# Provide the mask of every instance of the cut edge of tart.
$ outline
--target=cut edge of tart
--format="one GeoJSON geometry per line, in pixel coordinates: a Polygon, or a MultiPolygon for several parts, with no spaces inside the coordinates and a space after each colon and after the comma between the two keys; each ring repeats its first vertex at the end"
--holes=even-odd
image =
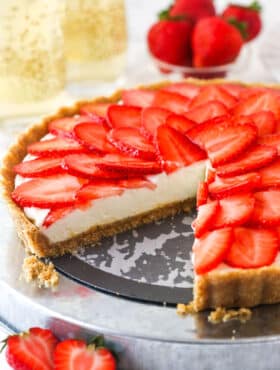
{"type": "MultiPolygon", "coordinates": [[[[121,99],[122,91],[118,91],[110,97],[103,97],[88,101],[77,102],[73,107],[63,108],[55,115],[48,117],[38,124],[31,127],[19,137],[16,143],[11,147],[3,160],[1,173],[3,189],[3,193],[13,217],[19,237],[23,242],[27,251],[33,253],[39,257],[55,256],[74,251],[83,246],[97,242],[104,237],[113,235],[174,214],[181,211],[189,212],[194,206],[195,198],[191,196],[179,202],[172,202],[149,211],[105,225],[93,227],[66,240],[50,243],[48,239],[40,230],[26,215],[22,208],[15,203],[11,196],[15,186],[15,176],[14,167],[23,161],[27,153],[27,147],[45,136],[48,132],[49,123],[57,119],[64,119],[80,113],[81,109],[88,110],[92,104],[106,105],[116,103],[121,99]]],[[[267,266],[253,268],[227,267],[220,267],[195,275],[194,286],[194,310],[199,311],[209,308],[224,307],[251,307],[261,304],[267,304],[280,302],[280,264],[273,263],[267,266]]],[[[261,84],[248,85],[236,81],[214,80],[208,81],[188,79],[182,82],[195,86],[220,85],[227,86],[256,87],[261,89],[265,86],[261,84]]],[[[150,96],[149,91],[157,90],[163,88],[168,91],[168,86],[174,83],[168,81],[157,84],[137,87],[146,90],[142,100],[143,105],[149,106],[150,96]]],[[[232,173],[237,169],[233,166],[228,166],[222,162],[223,153],[214,152],[211,160],[222,173],[232,173]]],[[[159,98],[158,110],[162,102],[170,107],[168,100],[168,93],[163,93],[159,98]]],[[[191,118],[198,114],[203,116],[203,110],[199,104],[193,109],[191,118]]],[[[113,118],[118,114],[118,109],[112,109],[111,114],[113,118]]],[[[186,116],[187,122],[182,123],[191,125],[190,116],[186,116]]],[[[180,108],[181,98],[173,103],[180,108]]],[[[217,104],[213,109],[221,109],[221,105],[217,104]]],[[[266,85],[265,87],[274,88],[280,86],[266,85]]],[[[153,155],[145,149],[145,155],[153,155]]],[[[80,148],[74,147],[74,154],[80,148]]],[[[207,148],[210,153],[213,148],[207,148]]]]}

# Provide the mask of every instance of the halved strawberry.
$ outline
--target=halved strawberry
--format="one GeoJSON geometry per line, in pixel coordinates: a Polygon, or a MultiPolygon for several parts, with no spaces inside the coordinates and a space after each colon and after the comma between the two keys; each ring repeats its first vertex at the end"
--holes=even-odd
{"type": "Polygon", "coordinates": [[[279,156],[280,154],[280,133],[274,133],[276,134],[267,135],[260,137],[258,141],[261,144],[272,146],[276,148],[278,152],[279,156]]]}
{"type": "Polygon", "coordinates": [[[188,106],[190,99],[187,98],[179,94],[170,92],[168,91],[159,90],[157,91],[156,91],[154,99],[152,103],[152,106],[163,108],[168,110],[174,113],[179,114],[186,113],[188,109],[188,106]]]}
{"type": "Polygon", "coordinates": [[[280,187],[280,160],[279,158],[276,160],[268,166],[265,167],[259,170],[259,174],[261,178],[260,187],[260,189],[264,189],[276,187],[280,187]]]}
{"type": "Polygon", "coordinates": [[[251,118],[253,122],[256,125],[258,133],[258,136],[262,136],[272,134],[276,132],[277,126],[277,122],[275,116],[272,112],[266,111],[261,111],[256,113],[249,116],[250,120],[251,118]]]}
{"type": "Polygon", "coordinates": [[[85,185],[77,192],[77,197],[79,201],[87,201],[96,199],[100,198],[104,198],[122,194],[124,190],[124,188],[120,186],[117,182],[111,181],[108,180],[101,183],[92,182],[85,185]]]}
{"type": "Polygon", "coordinates": [[[257,145],[244,153],[239,157],[235,160],[231,162],[221,166],[216,166],[216,172],[219,176],[224,177],[232,176],[234,175],[238,175],[258,169],[267,165],[274,160],[277,156],[277,150],[273,147],[262,145],[257,145]]]}
{"type": "Polygon", "coordinates": [[[27,332],[10,336],[7,339],[7,343],[6,358],[9,365],[14,369],[31,370],[31,369],[52,370],[54,365],[53,360],[53,356],[55,348],[58,342],[58,340],[50,330],[34,327],[27,332]]]}
{"type": "Polygon", "coordinates": [[[158,162],[154,161],[149,161],[138,159],[139,158],[130,157],[118,154],[108,154],[101,158],[96,165],[100,168],[104,170],[121,172],[121,173],[137,175],[142,175],[160,173],[162,170],[161,166],[158,162]]]}
{"type": "Polygon", "coordinates": [[[226,261],[231,267],[246,268],[257,268],[269,265],[271,265],[274,261],[278,252],[278,242],[277,233],[270,229],[258,229],[243,227],[237,227],[233,229],[234,235],[234,240],[226,257],[226,261]]]}
{"type": "Polygon", "coordinates": [[[90,343],[88,346],[86,342],[80,340],[69,339],[63,341],[58,344],[55,350],[54,357],[54,370],[116,370],[117,367],[115,358],[110,351],[101,344],[100,346],[90,343]]]}
{"type": "Polygon", "coordinates": [[[156,158],[156,154],[154,146],[145,139],[138,129],[131,127],[122,127],[116,128],[111,130],[108,135],[108,139],[111,143],[113,145],[117,148],[122,152],[126,154],[131,156],[148,160],[153,160],[156,158]]]}
{"type": "Polygon", "coordinates": [[[220,85],[222,88],[224,90],[229,94],[235,97],[235,98],[239,98],[240,95],[244,89],[247,89],[243,86],[238,84],[228,83],[222,83],[224,84],[220,85]]]}
{"type": "Polygon", "coordinates": [[[109,142],[107,138],[108,130],[104,126],[94,123],[83,123],[76,125],[74,129],[75,135],[77,139],[84,147],[91,151],[99,153],[114,153],[118,152],[116,148],[109,142]]]}
{"type": "Polygon", "coordinates": [[[135,127],[140,128],[141,126],[141,115],[142,109],[139,107],[130,106],[122,105],[111,105],[108,109],[108,116],[111,127],[115,128],[124,127],[135,127]]]}
{"type": "Polygon", "coordinates": [[[87,116],[92,117],[99,116],[105,118],[107,117],[107,113],[109,106],[110,108],[111,103],[85,103],[80,109],[80,113],[87,116]]]}
{"type": "Polygon", "coordinates": [[[66,154],[75,153],[80,153],[85,152],[85,148],[81,144],[75,140],[68,138],[56,137],[52,139],[44,140],[33,143],[28,146],[28,153],[39,157],[42,156],[61,156],[66,154]]]}
{"type": "Polygon", "coordinates": [[[197,274],[203,274],[208,272],[217,267],[224,259],[230,249],[233,238],[233,233],[231,228],[225,228],[206,233],[200,238],[195,240],[193,247],[194,259],[194,269],[197,274]]]}
{"type": "Polygon", "coordinates": [[[279,89],[269,88],[261,86],[248,87],[248,85],[242,92],[241,90],[240,97],[239,95],[240,100],[245,100],[249,98],[250,97],[259,95],[263,93],[270,93],[275,96],[279,96],[279,89]]]}
{"type": "Polygon", "coordinates": [[[178,83],[173,83],[163,88],[162,89],[162,90],[177,93],[186,97],[190,99],[193,99],[199,93],[200,89],[201,88],[197,85],[192,84],[184,82],[176,82],[178,83]]]}
{"type": "Polygon", "coordinates": [[[219,202],[217,201],[212,201],[212,202],[205,204],[201,205],[198,209],[198,214],[196,218],[192,224],[192,229],[193,227],[195,235],[198,239],[200,237],[211,228],[211,226],[215,219],[216,215],[219,211],[219,202]]]}
{"type": "Polygon", "coordinates": [[[85,181],[68,174],[58,174],[52,176],[41,178],[37,178],[23,183],[16,187],[16,188],[12,193],[12,198],[16,203],[22,207],[32,207],[32,206],[40,208],[57,208],[74,204],[76,198],[76,194],[85,181]]]}
{"type": "Polygon", "coordinates": [[[198,186],[196,198],[197,198],[196,203],[197,207],[198,207],[206,203],[208,198],[208,186],[207,182],[200,182],[198,186]]]}
{"type": "Polygon", "coordinates": [[[166,124],[171,127],[184,134],[190,129],[197,124],[193,121],[181,115],[173,114],[171,114],[171,115],[167,117],[166,124]]]}
{"type": "Polygon", "coordinates": [[[162,108],[154,107],[149,107],[142,110],[142,131],[144,136],[151,140],[156,136],[157,128],[161,125],[165,123],[168,116],[173,113],[168,110],[162,108]]]}
{"type": "Polygon", "coordinates": [[[157,187],[157,185],[147,179],[137,177],[139,178],[131,178],[120,180],[118,181],[118,185],[126,189],[146,188],[153,190],[157,187]]]}
{"type": "Polygon", "coordinates": [[[207,103],[199,106],[198,106],[184,114],[185,117],[197,123],[201,123],[208,120],[218,117],[223,116],[227,116],[228,112],[227,108],[221,103],[217,101],[211,101],[207,103]]]}
{"type": "Polygon", "coordinates": [[[138,89],[131,89],[129,90],[124,90],[122,93],[122,99],[124,104],[127,105],[139,107],[143,107],[142,108],[151,106],[154,98],[155,93],[156,92],[152,90],[138,89]]]}
{"type": "MultiPolygon", "coordinates": [[[[83,116],[71,117],[65,117],[56,119],[50,122],[48,126],[49,130],[49,132],[55,135],[73,138],[74,134],[74,127],[78,124],[83,122],[87,122],[91,121],[91,118],[85,115],[81,115],[83,116]]],[[[103,124],[103,120],[99,117],[98,116],[94,117],[95,122],[100,119],[100,123],[103,124]]]]}
{"type": "Polygon", "coordinates": [[[233,96],[226,91],[219,85],[212,85],[210,86],[206,86],[202,87],[198,95],[190,102],[189,107],[191,109],[208,103],[211,101],[217,101],[223,104],[227,109],[231,109],[234,105],[235,106],[238,100],[233,96]]]}
{"type": "Polygon", "coordinates": [[[271,226],[276,225],[280,225],[280,190],[270,190],[258,192],[254,194],[256,202],[255,201],[255,206],[253,214],[251,220],[253,224],[271,226]]]}
{"type": "Polygon", "coordinates": [[[164,167],[167,172],[173,171],[181,167],[183,167],[205,158],[206,156],[205,152],[196,145],[192,143],[189,139],[178,131],[166,125],[163,125],[158,128],[157,133],[157,140],[158,148],[160,155],[164,162],[164,167]]]}
{"type": "Polygon", "coordinates": [[[24,177],[36,177],[47,176],[52,174],[59,173],[63,172],[62,164],[63,160],[63,158],[59,157],[52,158],[46,157],[48,158],[40,158],[32,160],[22,162],[14,167],[14,171],[18,174],[24,177]]]}
{"type": "Polygon", "coordinates": [[[222,178],[216,175],[215,181],[208,185],[209,192],[213,198],[217,199],[221,199],[237,193],[242,193],[249,192],[259,187],[261,182],[261,177],[258,173],[253,172],[242,175],[225,178],[222,178]]]}

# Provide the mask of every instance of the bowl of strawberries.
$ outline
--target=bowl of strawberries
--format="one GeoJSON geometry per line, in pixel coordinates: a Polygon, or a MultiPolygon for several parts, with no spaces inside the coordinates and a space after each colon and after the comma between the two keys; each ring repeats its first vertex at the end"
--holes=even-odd
{"type": "Polygon", "coordinates": [[[215,8],[213,0],[176,0],[169,8],[159,13],[159,18],[150,28],[147,35],[147,41],[149,52],[157,68],[163,73],[178,73],[184,77],[209,78],[225,77],[230,71],[236,71],[243,65],[248,63],[249,53],[248,44],[258,36],[262,28],[261,13],[261,7],[256,1],[247,6],[230,4],[219,14],[215,8]]]}

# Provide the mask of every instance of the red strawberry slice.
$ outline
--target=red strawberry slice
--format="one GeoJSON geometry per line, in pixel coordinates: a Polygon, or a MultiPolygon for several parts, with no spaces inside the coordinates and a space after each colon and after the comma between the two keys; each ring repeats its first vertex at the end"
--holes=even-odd
{"type": "Polygon", "coordinates": [[[272,146],[276,148],[278,152],[278,155],[280,155],[280,133],[276,133],[271,135],[266,135],[262,137],[259,138],[259,143],[262,144],[272,146]]]}
{"type": "Polygon", "coordinates": [[[116,370],[117,367],[115,358],[109,350],[103,346],[98,347],[91,344],[87,346],[85,342],[81,340],[68,339],[63,341],[58,344],[55,350],[54,357],[54,370],[116,370]]]}
{"type": "Polygon", "coordinates": [[[216,172],[213,168],[207,168],[206,174],[206,178],[205,180],[207,184],[210,184],[211,183],[215,180],[216,172]]]}
{"type": "Polygon", "coordinates": [[[108,154],[100,159],[96,165],[100,168],[107,171],[113,171],[134,175],[143,175],[154,174],[162,172],[161,166],[158,162],[142,160],[137,158],[124,156],[125,155],[113,154],[108,154]]]}
{"type": "MultiPolygon", "coordinates": [[[[53,134],[53,135],[62,136],[66,137],[73,138],[74,134],[74,127],[78,124],[83,122],[87,122],[91,121],[91,118],[87,116],[83,115],[84,116],[58,118],[50,122],[48,128],[49,128],[49,132],[53,134]]],[[[103,120],[99,117],[97,116],[93,118],[98,124],[97,119],[102,124],[103,124],[103,120]]]]}
{"type": "Polygon", "coordinates": [[[141,126],[141,115],[142,109],[139,107],[120,105],[111,105],[108,110],[108,116],[111,127],[115,128],[124,127],[135,127],[140,128],[141,126]]]}
{"type": "Polygon", "coordinates": [[[95,183],[97,182],[87,184],[82,187],[77,193],[77,198],[81,201],[87,201],[96,199],[109,197],[122,194],[124,190],[118,183],[111,181],[105,181],[102,183],[95,183]]]}
{"type": "Polygon", "coordinates": [[[221,88],[224,90],[229,94],[235,97],[235,98],[239,98],[240,94],[246,89],[244,86],[236,84],[229,83],[225,83],[219,86],[223,87],[221,88]]]}
{"type": "Polygon", "coordinates": [[[207,182],[200,182],[198,186],[197,193],[197,199],[196,203],[197,207],[198,207],[205,204],[207,202],[208,196],[208,186],[207,182]]]}
{"type": "Polygon", "coordinates": [[[193,247],[194,257],[194,269],[197,274],[203,274],[208,272],[217,267],[224,259],[227,254],[233,240],[233,233],[231,228],[225,228],[206,233],[200,238],[195,240],[193,247]]]}
{"type": "Polygon", "coordinates": [[[227,116],[228,112],[227,108],[221,103],[217,101],[211,101],[207,103],[196,107],[196,108],[189,110],[184,116],[189,119],[197,123],[201,123],[208,120],[218,117],[223,116],[227,116]]]}
{"type": "Polygon", "coordinates": [[[237,194],[239,195],[234,195],[227,198],[221,199],[219,202],[220,207],[213,222],[210,226],[210,229],[214,229],[221,228],[228,226],[238,226],[246,223],[250,218],[254,210],[255,201],[254,197],[250,194],[237,194]]]}
{"type": "Polygon", "coordinates": [[[222,178],[216,175],[215,181],[209,184],[208,188],[210,193],[213,198],[217,199],[221,199],[237,193],[242,193],[249,192],[259,187],[261,183],[261,177],[258,173],[253,172],[242,175],[225,178],[222,178]]]}
{"type": "Polygon", "coordinates": [[[53,360],[53,354],[58,341],[57,339],[50,330],[35,327],[30,329],[27,333],[16,334],[8,337],[7,342],[6,359],[11,368],[15,369],[32,370],[30,369],[52,370],[54,365],[53,360]]]}
{"type": "Polygon", "coordinates": [[[173,128],[166,125],[163,125],[158,128],[157,135],[157,139],[158,147],[160,155],[164,162],[165,171],[170,172],[182,167],[189,165],[206,157],[205,152],[196,145],[191,142],[188,138],[173,128]]]}
{"type": "Polygon", "coordinates": [[[158,127],[166,122],[167,117],[172,113],[166,109],[154,107],[149,107],[142,110],[142,132],[144,136],[151,140],[156,136],[157,130],[158,127]]]}
{"type": "Polygon", "coordinates": [[[277,97],[278,95],[279,97],[279,89],[270,88],[262,87],[246,87],[242,92],[241,90],[240,97],[239,95],[240,100],[245,100],[249,98],[249,97],[256,96],[263,93],[269,93],[277,97]]]}
{"type": "Polygon", "coordinates": [[[277,234],[275,231],[267,229],[257,229],[242,227],[236,227],[234,230],[234,240],[226,257],[226,261],[231,267],[246,268],[256,268],[271,265],[274,261],[278,252],[278,241],[277,234]]]}
{"type": "Polygon", "coordinates": [[[234,105],[235,106],[238,100],[233,96],[226,91],[221,87],[217,85],[214,85],[210,86],[202,87],[198,95],[190,102],[189,106],[190,110],[201,105],[209,103],[211,101],[217,101],[223,104],[227,109],[231,109],[234,105]]]}
{"type": "Polygon", "coordinates": [[[238,116],[245,115],[250,115],[258,112],[265,111],[269,111],[275,114],[276,119],[280,119],[280,103],[279,98],[272,93],[268,92],[263,92],[258,94],[253,95],[246,99],[242,101],[234,108],[233,113],[238,116]]]}
{"type": "Polygon", "coordinates": [[[280,190],[269,190],[267,191],[258,192],[254,194],[256,202],[253,214],[251,220],[253,224],[271,226],[276,225],[280,225],[280,190]]]}
{"type": "Polygon", "coordinates": [[[219,211],[219,203],[218,201],[215,201],[202,205],[198,208],[198,213],[197,217],[192,224],[192,229],[193,227],[195,235],[198,239],[200,237],[211,228],[211,226],[215,219],[216,215],[219,211]]]}
{"type": "Polygon", "coordinates": [[[244,153],[242,153],[241,157],[231,162],[221,166],[216,167],[216,172],[219,176],[224,177],[238,175],[258,169],[267,165],[274,160],[277,156],[277,150],[273,147],[262,145],[257,145],[250,149],[244,153]]]}
{"type": "Polygon", "coordinates": [[[178,82],[176,83],[172,83],[172,84],[165,87],[162,90],[180,94],[190,99],[192,99],[196,96],[197,96],[200,90],[200,87],[197,85],[192,84],[183,82],[178,82]]]}
{"type": "Polygon", "coordinates": [[[43,222],[43,227],[47,228],[73,211],[75,207],[73,206],[67,206],[69,207],[64,207],[55,209],[51,209],[48,213],[43,222]]]}
{"type": "Polygon", "coordinates": [[[121,127],[119,128],[112,129],[108,135],[108,140],[117,148],[122,152],[126,154],[131,156],[148,160],[153,160],[156,158],[156,154],[154,146],[150,143],[143,137],[138,129],[130,127],[121,127]]]}
{"type": "Polygon", "coordinates": [[[258,136],[262,136],[272,134],[276,132],[277,126],[277,122],[275,116],[272,112],[265,111],[261,111],[261,112],[256,113],[249,116],[250,120],[251,118],[253,122],[256,125],[258,133],[258,136]]]}
{"type": "Polygon", "coordinates": [[[178,131],[184,134],[190,129],[196,125],[197,124],[193,121],[181,115],[173,114],[172,114],[167,118],[166,123],[168,126],[172,127],[178,131]]]}
{"type": "Polygon", "coordinates": [[[85,151],[85,149],[80,143],[73,139],[68,138],[54,137],[56,138],[41,141],[33,143],[28,146],[28,153],[37,156],[61,156],[66,154],[75,153],[80,153],[85,151]]]}
{"type": "Polygon", "coordinates": [[[153,99],[152,106],[163,108],[168,110],[174,113],[179,114],[185,113],[187,112],[190,99],[187,98],[181,95],[176,93],[172,93],[168,91],[167,91],[160,90],[155,93],[154,101],[153,99]]]}
{"type": "Polygon", "coordinates": [[[40,208],[58,208],[74,204],[75,202],[77,192],[85,181],[67,174],[58,174],[52,176],[30,180],[19,185],[12,193],[12,197],[15,202],[22,207],[32,207],[32,206],[40,208]]]}
{"type": "Polygon", "coordinates": [[[122,93],[122,99],[124,104],[127,105],[139,107],[143,107],[142,108],[151,106],[154,98],[155,93],[156,92],[152,90],[136,89],[131,89],[129,90],[124,90],[122,93]]]}
{"type": "Polygon", "coordinates": [[[80,109],[80,113],[87,116],[95,118],[96,116],[96,115],[101,117],[106,118],[108,109],[110,107],[111,103],[86,103],[88,104],[84,104],[80,109]]]}
{"type": "Polygon", "coordinates": [[[121,187],[128,189],[145,188],[147,188],[153,190],[157,187],[156,184],[155,184],[148,180],[144,178],[128,178],[130,179],[125,179],[118,181],[118,185],[121,187]]]}
{"type": "Polygon", "coordinates": [[[265,167],[259,170],[259,174],[261,178],[260,189],[266,189],[272,187],[279,187],[280,185],[280,159],[278,159],[268,166],[265,167]]]}
{"type": "Polygon", "coordinates": [[[82,123],[77,125],[74,129],[75,135],[78,141],[86,148],[91,151],[99,153],[114,153],[118,152],[116,148],[109,142],[107,138],[108,130],[104,126],[94,123],[82,123]]]}
{"type": "Polygon", "coordinates": [[[26,161],[22,162],[14,167],[14,171],[18,174],[24,177],[38,177],[51,175],[56,173],[60,173],[63,172],[62,163],[63,159],[58,157],[58,158],[54,157],[56,158],[40,158],[28,161],[26,161]]]}

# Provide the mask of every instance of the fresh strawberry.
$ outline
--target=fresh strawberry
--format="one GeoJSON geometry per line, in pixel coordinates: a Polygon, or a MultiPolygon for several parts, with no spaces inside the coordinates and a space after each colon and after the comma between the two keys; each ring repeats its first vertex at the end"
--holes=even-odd
{"type": "Polygon", "coordinates": [[[126,189],[147,188],[153,190],[157,187],[157,185],[147,179],[137,177],[139,178],[133,178],[123,179],[118,181],[118,185],[126,189]]]}
{"type": "Polygon", "coordinates": [[[260,32],[262,27],[262,23],[260,14],[261,8],[258,2],[254,1],[251,5],[247,6],[237,5],[232,4],[228,5],[222,14],[222,17],[230,22],[241,24],[243,28],[244,37],[247,42],[255,38],[260,32]]]}
{"type": "Polygon", "coordinates": [[[168,17],[157,22],[149,29],[147,37],[148,47],[152,55],[162,61],[176,65],[191,65],[191,45],[192,25],[189,20],[175,19],[171,19],[168,17]]]}
{"type": "Polygon", "coordinates": [[[59,157],[57,158],[51,158],[47,157],[49,158],[40,158],[32,160],[22,162],[14,167],[14,171],[18,174],[24,177],[41,177],[63,172],[62,163],[63,159],[59,157]]]}
{"type": "Polygon", "coordinates": [[[186,113],[188,109],[189,99],[179,94],[161,90],[160,90],[156,92],[154,99],[152,103],[152,106],[166,109],[172,112],[177,114],[181,114],[186,113]]]}
{"type": "Polygon", "coordinates": [[[128,90],[124,90],[122,93],[122,98],[124,105],[140,107],[144,108],[147,107],[151,106],[153,99],[154,99],[155,91],[151,90],[139,89],[132,89],[128,90]]]}
{"type": "Polygon", "coordinates": [[[228,93],[236,98],[239,98],[240,94],[246,89],[245,87],[239,84],[229,83],[224,83],[220,85],[218,86],[220,86],[228,93]]]}
{"type": "Polygon", "coordinates": [[[258,192],[254,194],[256,202],[253,214],[251,220],[253,224],[262,225],[267,226],[280,225],[280,190],[269,190],[267,191],[258,192]]]}
{"type": "Polygon", "coordinates": [[[86,103],[88,104],[84,104],[80,109],[80,113],[87,116],[91,117],[95,117],[96,115],[101,117],[106,118],[108,109],[110,107],[111,103],[86,103]]]}
{"type": "MultiPolygon", "coordinates": [[[[55,135],[66,137],[73,138],[74,134],[74,127],[78,124],[83,122],[87,122],[91,121],[91,118],[85,115],[81,116],[73,117],[65,117],[56,119],[50,122],[48,128],[49,128],[49,132],[55,135]]],[[[101,118],[97,116],[93,118],[96,121],[101,118]]],[[[101,120],[100,123],[103,123],[103,120],[101,120]]]]}
{"type": "Polygon", "coordinates": [[[75,153],[80,153],[85,151],[85,148],[79,143],[75,140],[67,138],[56,137],[52,139],[44,140],[33,143],[28,146],[28,153],[37,156],[61,156],[66,154],[75,153]]]}
{"type": "Polygon", "coordinates": [[[231,109],[234,105],[235,106],[238,100],[233,96],[230,94],[220,86],[218,85],[210,85],[212,86],[208,86],[202,87],[198,95],[193,99],[191,101],[189,105],[189,109],[192,109],[201,105],[209,103],[209,101],[217,101],[223,104],[227,109],[231,109]]]}
{"type": "Polygon", "coordinates": [[[153,161],[148,161],[126,156],[119,154],[108,154],[101,158],[96,165],[100,168],[107,171],[120,172],[120,173],[138,175],[154,174],[158,173],[162,171],[161,165],[157,162],[153,161]]]}
{"type": "Polygon", "coordinates": [[[238,175],[258,169],[267,165],[274,160],[277,156],[277,150],[273,147],[262,145],[257,145],[248,150],[235,160],[231,162],[221,166],[216,167],[216,171],[219,176],[224,177],[238,175]]]}
{"type": "Polygon", "coordinates": [[[43,222],[43,227],[47,228],[73,211],[75,207],[72,205],[73,206],[68,206],[60,208],[54,209],[50,209],[48,213],[43,222]]]}
{"type": "Polygon", "coordinates": [[[278,252],[278,241],[277,234],[274,230],[266,229],[258,229],[243,227],[236,227],[234,230],[234,240],[226,257],[226,261],[231,267],[246,268],[256,268],[271,265],[274,261],[278,252]]]}
{"type": "Polygon", "coordinates": [[[231,177],[226,178],[222,178],[216,175],[215,181],[209,184],[208,189],[209,187],[209,192],[213,198],[217,199],[221,199],[237,193],[244,193],[249,192],[259,187],[261,182],[261,176],[257,173],[252,172],[247,174],[231,177]]]}
{"type": "Polygon", "coordinates": [[[207,182],[200,182],[198,186],[196,198],[197,199],[196,202],[197,207],[198,207],[205,204],[207,202],[208,196],[208,186],[207,182]]]}
{"type": "Polygon", "coordinates": [[[236,28],[219,17],[210,17],[199,20],[196,24],[193,31],[192,41],[193,59],[193,65],[196,67],[202,67],[224,65],[233,62],[238,56],[243,44],[243,40],[240,32],[236,28]]]}
{"type": "Polygon", "coordinates": [[[183,115],[187,118],[197,123],[201,123],[208,120],[218,117],[225,116],[229,113],[226,107],[221,103],[217,101],[210,101],[207,103],[190,110],[186,113],[183,115]]]}
{"type": "Polygon", "coordinates": [[[193,121],[181,115],[174,114],[170,114],[172,115],[169,115],[166,121],[166,124],[171,127],[184,134],[190,129],[197,124],[193,121]]]}
{"type": "Polygon", "coordinates": [[[141,125],[141,113],[142,111],[140,107],[129,106],[121,105],[111,105],[108,109],[108,116],[111,127],[115,128],[124,127],[135,127],[139,128],[141,125]]]}
{"type": "Polygon", "coordinates": [[[81,187],[84,182],[80,179],[67,174],[58,174],[52,176],[34,179],[23,183],[16,187],[16,188],[12,193],[12,198],[16,203],[22,207],[32,207],[32,206],[40,208],[58,208],[74,204],[75,202],[77,192],[81,187]]]}
{"type": "Polygon", "coordinates": [[[149,108],[144,108],[142,112],[142,129],[141,129],[144,136],[151,140],[153,140],[156,134],[157,130],[158,127],[166,122],[167,117],[172,113],[166,109],[154,107],[147,107],[149,108]]]}
{"type": "Polygon", "coordinates": [[[249,98],[250,97],[258,95],[265,93],[268,93],[273,95],[277,98],[278,97],[279,99],[280,95],[280,90],[276,88],[271,88],[260,86],[247,86],[246,88],[241,91],[239,96],[240,100],[244,100],[249,98]]]}
{"type": "Polygon", "coordinates": [[[144,136],[140,132],[138,129],[131,127],[122,127],[116,128],[111,130],[107,137],[110,142],[117,148],[122,152],[126,154],[131,156],[148,160],[152,160],[156,159],[156,154],[154,146],[146,140],[144,136]]]}
{"type": "Polygon", "coordinates": [[[28,330],[28,332],[14,335],[8,337],[7,342],[6,359],[11,368],[21,370],[52,370],[54,365],[53,360],[53,354],[58,341],[57,339],[50,330],[35,327],[28,330]]]}
{"type": "Polygon", "coordinates": [[[215,180],[216,173],[215,169],[211,168],[207,168],[206,174],[206,178],[205,180],[208,185],[211,183],[215,180]]]}
{"type": "Polygon", "coordinates": [[[205,204],[201,205],[198,209],[198,214],[196,218],[192,224],[192,227],[194,230],[195,237],[199,238],[200,237],[211,228],[211,226],[215,219],[216,215],[219,211],[219,202],[217,201],[212,201],[212,202],[205,204]]]}
{"type": "Polygon", "coordinates": [[[173,83],[163,88],[162,89],[162,90],[180,94],[190,99],[192,99],[199,93],[200,89],[201,88],[197,85],[194,85],[190,83],[182,82],[176,82],[178,83],[173,83]]]}
{"type": "Polygon", "coordinates": [[[220,229],[206,233],[200,238],[195,240],[193,247],[194,259],[194,269],[197,274],[203,274],[208,272],[217,267],[225,258],[231,246],[233,238],[233,233],[231,228],[223,228],[225,229],[220,229]]]}
{"type": "Polygon", "coordinates": [[[55,350],[54,357],[54,370],[116,370],[116,361],[114,357],[110,351],[102,344],[98,345],[93,343],[88,345],[85,341],[72,339],[68,339],[63,341],[58,344],[55,350]]]}
{"type": "Polygon", "coordinates": [[[87,201],[96,199],[109,197],[117,195],[121,195],[123,193],[124,189],[116,182],[108,180],[101,183],[92,182],[85,185],[77,192],[77,199],[80,201],[87,201]]]}
{"type": "Polygon", "coordinates": [[[277,128],[277,122],[275,116],[272,112],[266,111],[261,111],[259,112],[248,116],[253,122],[256,126],[258,131],[258,136],[263,136],[275,133],[277,128]]]}
{"type": "Polygon", "coordinates": [[[166,125],[163,125],[158,128],[157,133],[157,139],[158,147],[160,155],[164,162],[165,171],[170,172],[182,167],[192,164],[194,162],[201,160],[205,158],[205,152],[196,145],[191,142],[188,138],[173,128],[166,125]]]}
{"type": "Polygon", "coordinates": [[[216,13],[214,5],[212,0],[176,0],[171,8],[169,12],[171,16],[176,17],[180,17],[191,18],[192,22],[197,22],[199,19],[215,15],[216,13]]]}
{"type": "Polygon", "coordinates": [[[109,142],[107,138],[108,130],[104,126],[94,123],[82,123],[75,126],[74,131],[76,137],[79,142],[86,148],[91,151],[99,153],[114,153],[118,152],[116,148],[109,142]]]}
{"type": "Polygon", "coordinates": [[[267,146],[272,146],[277,149],[278,153],[279,156],[280,154],[280,131],[279,133],[271,134],[272,135],[267,135],[260,137],[258,141],[259,141],[260,144],[269,145],[267,146]]]}
{"type": "Polygon", "coordinates": [[[276,187],[280,187],[280,160],[279,158],[273,162],[269,165],[259,170],[259,174],[261,178],[260,189],[266,189],[276,187]]]}

